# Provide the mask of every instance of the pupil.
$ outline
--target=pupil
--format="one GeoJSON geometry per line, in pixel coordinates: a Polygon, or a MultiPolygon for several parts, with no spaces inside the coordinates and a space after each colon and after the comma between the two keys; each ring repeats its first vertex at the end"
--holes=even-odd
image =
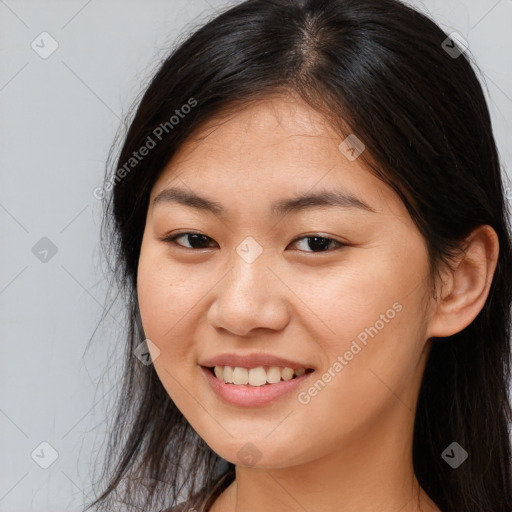
{"type": "Polygon", "coordinates": [[[308,237],[309,241],[313,240],[315,241],[312,245],[311,242],[308,242],[309,247],[314,250],[315,248],[315,244],[317,245],[317,249],[324,250],[328,248],[330,242],[331,241],[324,237],[308,237]],[[320,240],[322,242],[317,242],[320,240]]]}
{"type": "Polygon", "coordinates": [[[207,239],[208,238],[203,235],[199,234],[187,234],[188,237],[190,245],[195,248],[202,248],[207,247],[207,239]],[[201,241],[201,240],[206,244],[203,246],[201,246],[201,242],[200,242],[199,243],[199,247],[195,246],[194,245],[194,239],[197,243],[198,240],[201,241]]]}

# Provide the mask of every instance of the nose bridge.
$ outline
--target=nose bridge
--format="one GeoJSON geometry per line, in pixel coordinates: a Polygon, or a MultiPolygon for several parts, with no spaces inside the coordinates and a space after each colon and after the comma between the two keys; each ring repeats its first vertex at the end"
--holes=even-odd
{"type": "Polygon", "coordinates": [[[210,319],[213,325],[227,329],[242,336],[254,328],[263,328],[280,329],[287,323],[288,311],[286,300],[282,295],[283,288],[281,284],[268,267],[272,266],[268,253],[264,252],[263,247],[252,237],[246,237],[237,247],[231,262],[231,268],[219,285],[215,300],[210,311],[210,319]]]}
{"type": "Polygon", "coordinates": [[[256,302],[262,293],[268,296],[268,278],[267,274],[271,274],[267,267],[269,264],[268,252],[265,252],[263,247],[253,236],[247,236],[236,248],[236,253],[233,257],[233,271],[227,277],[230,287],[236,294],[240,294],[246,298],[256,306],[256,302]],[[267,287],[267,291],[262,289],[267,287]]]}

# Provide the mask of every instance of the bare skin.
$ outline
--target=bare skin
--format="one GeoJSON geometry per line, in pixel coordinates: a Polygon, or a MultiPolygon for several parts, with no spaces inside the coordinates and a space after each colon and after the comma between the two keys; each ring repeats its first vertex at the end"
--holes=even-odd
{"type": "Polygon", "coordinates": [[[360,159],[351,161],[337,148],[342,140],[317,112],[292,97],[275,97],[257,103],[218,123],[210,123],[180,148],[152,189],[139,264],[138,297],[145,334],[161,352],[154,360],[155,369],[169,395],[194,429],[217,454],[236,465],[236,479],[215,502],[210,512],[341,512],[439,512],[415,478],[412,462],[413,421],[419,388],[432,337],[446,337],[468,326],[485,304],[497,260],[498,238],[490,226],[477,228],[468,239],[468,248],[451,269],[444,269],[434,292],[430,282],[426,244],[401,201],[389,187],[370,174],[360,159]],[[315,378],[296,392],[261,407],[243,407],[225,403],[211,388],[198,365],[202,360],[226,352],[245,353],[263,352],[304,362],[315,369],[315,378]],[[271,202],[305,193],[337,190],[352,194],[371,207],[373,211],[352,207],[327,207],[288,213],[277,220],[268,214],[271,202]],[[222,203],[227,212],[222,216],[170,201],[152,202],[159,193],[172,186],[222,203]],[[249,264],[235,250],[246,237],[254,237],[263,252],[249,264]],[[185,234],[173,243],[161,240],[167,236],[192,231],[205,235],[207,241],[197,249],[185,234]],[[248,465],[238,454],[249,443],[256,448],[256,464],[248,465]],[[307,240],[316,234],[334,241],[322,252],[307,240]],[[307,390],[330,369],[331,379],[316,393],[307,390]],[[352,357],[347,353],[368,329],[373,333],[352,357]],[[333,365],[341,354],[346,364],[337,372],[333,365]]]}

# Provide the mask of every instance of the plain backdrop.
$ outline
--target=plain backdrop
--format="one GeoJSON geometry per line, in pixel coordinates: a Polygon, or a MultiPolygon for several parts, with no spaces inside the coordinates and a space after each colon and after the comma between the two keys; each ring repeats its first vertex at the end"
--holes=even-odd
{"type": "MultiPolygon", "coordinates": [[[[112,310],[87,352],[84,351],[104,309],[106,285],[99,247],[101,204],[92,193],[101,184],[108,150],[124,116],[162,57],[169,52],[177,37],[202,24],[228,2],[212,0],[120,0],[40,1],[0,0],[0,233],[0,512],[36,512],[79,511],[91,497],[90,480],[94,459],[104,449],[105,418],[114,397],[121,351],[117,344],[122,338],[124,321],[122,315],[112,310]]],[[[512,168],[512,72],[510,49],[512,45],[512,0],[428,0],[410,3],[429,13],[447,32],[458,31],[467,41],[485,80],[496,137],[505,169],[512,168]]]]}

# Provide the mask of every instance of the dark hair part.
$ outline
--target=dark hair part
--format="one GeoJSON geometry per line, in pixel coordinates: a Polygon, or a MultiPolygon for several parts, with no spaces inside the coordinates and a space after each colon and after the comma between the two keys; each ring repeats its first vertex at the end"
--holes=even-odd
{"type": "Polygon", "coordinates": [[[204,498],[221,481],[232,482],[235,468],[210,449],[187,422],[164,389],[152,366],[144,366],[133,355],[134,348],[145,338],[138,309],[136,289],[137,267],[151,189],[165,166],[183,142],[206,122],[273,94],[293,94],[324,115],[343,137],[352,132],[367,146],[363,155],[370,171],[397,192],[426,241],[433,276],[462,247],[464,238],[478,225],[490,224],[499,236],[500,254],[490,292],[482,311],[469,326],[451,337],[434,339],[422,381],[415,418],[413,449],[414,470],[420,484],[443,512],[512,512],[511,450],[509,432],[511,413],[509,397],[512,284],[512,256],[509,208],[505,200],[500,166],[486,101],[467,52],[454,59],[441,45],[448,35],[428,17],[395,0],[248,0],[221,13],[182,42],[161,65],[148,87],[133,118],[113,172],[117,172],[164,122],[168,132],[140,162],[116,183],[105,204],[105,223],[119,283],[129,301],[129,333],[125,356],[125,371],[115,424],[110,440],[106,490],[89,507],[113,511],[113,496],[125,483],[120,501],[139,510],[150,510],[153,503],[175,505],[184,485],[189,495],[204,498]],[[455,440],[470,454],[468,460],[453,470],[440,455],[455,440]],[[172,129],[168,119],[192,100],[196,102],[172,129]]]}

